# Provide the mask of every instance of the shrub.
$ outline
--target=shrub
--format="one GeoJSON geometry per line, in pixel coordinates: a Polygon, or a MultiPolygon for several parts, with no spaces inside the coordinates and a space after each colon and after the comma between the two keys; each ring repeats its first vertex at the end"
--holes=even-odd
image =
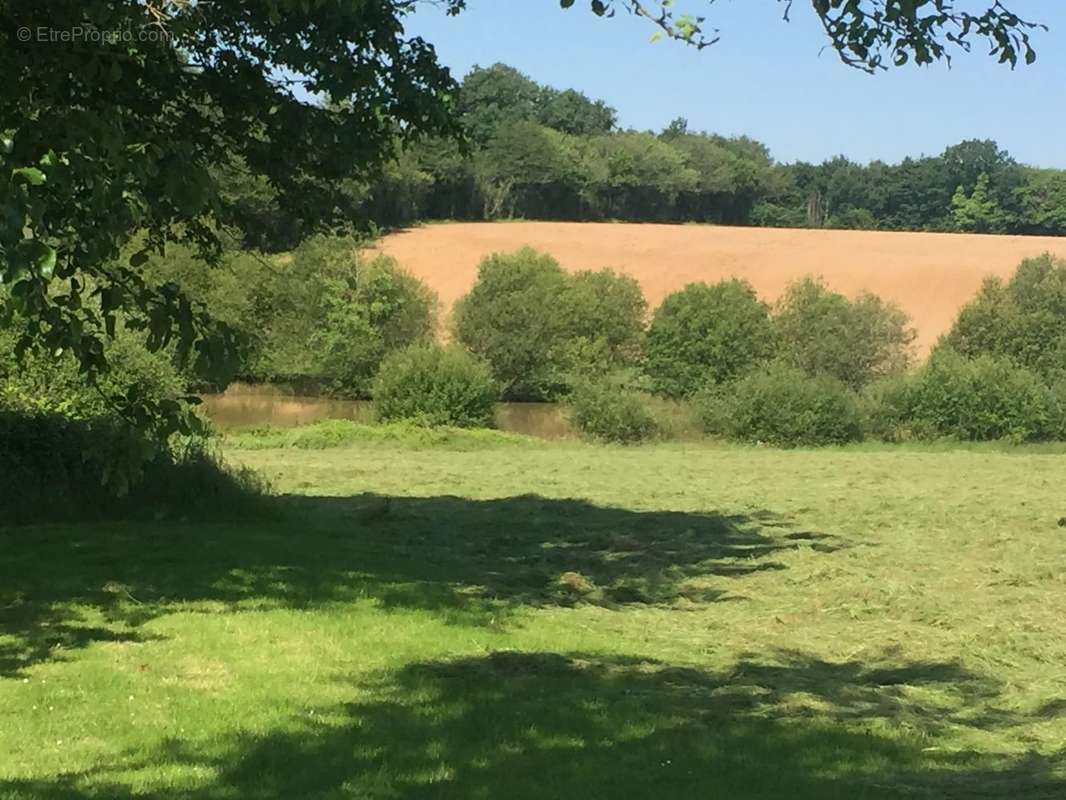
{"type": "Polygon", "coordinates": [[[1035,373],[1005,358],[986,355],[968,359],[945,346],[935,352],[928,362],[894,398],[896,409],[893,413],[908,422],[915,436],[922,438],[948,437],[966,440],[999,440],[1028,441],[1048,438],[1054,434],[1054,411],[1052,393],[1035,373]]]}
{"type": "Polygon", "coordinates": [[[798,208],[761,201],[753,205],[749,220],[751,225],[761,227],[795,228],[808,226],[808,220],[805,211],[798,208]]]}
{"type": "Polygon", "coordinates": [[[553,258],[526,248],[511,254],[494,254],[480,264],[478,279],[468,294],[456,303],[453,313],[453,323],[457,340],[488,363],[505,396],[511,399],[544,400],[553,398],[563,390],[565,383],[560,365],[565,343],[566,314],[562,302],[568,286],[567,276],[553,258]]]}
{"type": "Polygon", "coordinates": [[[120,326],[104,351],[111,368],[92,385],[69,354],[55,356],[30,350],[18,361],[13,350],[18,334],[17,324],[0,332],[0,521],[34,521],[69,516],[189,514],[204,511],[231,509],[261,493],[262,486],[250,473],[229,470],[209,451],[206,438],[180,439],[147,427],[139,431],[115,414],[109,398],[133,392],[154,403],[177,403],[185,393],[186,385],[167,352],[150,353],[143,347],[143,335],[120,326]]]}
{"type": "Polygon", "coordinates": [[[906,314],[897,307],[871,294],[864,294],[853,300],[830,290],[820,281],[807,278],[791,284],[778,304],[774,320],[783,360],[812,375],[825,373],[856,389],[877,378],[902,371],[911,359],[910,349],[915,335],[906,314]]]}
{"type": "Polygon", "coordinates": [[[498,390],[490,370],[486,364],[460,348],[435,345],[417,345],[389,356],[383,363],[374,384],[374,403],[377,416],[382,421],[410,420],[425,426],[492,427],[498,390]]]}
{"type": "Polygon", "coordinates": [[[113,418],[76,419],[56,413],[0,411],[0,521],[19,523],[70,517],[145,516],[189,516],[200,513],[247,510],[265,491],[264,483],[249,470],[233,470],[225,467],[203,439],[160,442],[113,418]]]}
{"type": "Polygon", "coordinates": [[[783,447],[838,444],[860,440],[863,436],[860,406],[854,394],[838,380],[826,375],[811,376],[797,368],[776,362],[725,385],[712,385],[698,398],[697,402],[706,432],[742,441],[762,442],[783,447]]]}
{"type": "Polygon", "coordinates": [[[646,440],[656,435],[658,428],[653,416],[638,393],[631,391],[610,380],[601,380],[582,382],[575,387],[568,400],[571,421],[582,433],[591,438],[603,441],[631,444],[646,440]]]}
{"type": "MultiPolygon", "coordinates": [[[[603,269],[599,271],[583,271],[570,276],[565,302],[565,331],[568,353],[562,368],[570,370],[572,374],[586,375],[590,372],[603,374],[637,365],[641,359],[647,304],[639,284],[634,278],[603,269]]],[[[567,383],[575,382],[571,375],[567,383]]]]}
{"type": "Polygon", "coordinates": [[[735,279],[712,284],[694,283],[668,296],[656,311],[647,336],[645,368],[655,390],[673,397],[692,395],[709,382],[728,381],[773,355],[775,348],[775,339],[768,306],[758,300],[752,287],[747,282],[735,279]]]}
{"type": "Polygon", "coordinates": [[[1050,394],[1050,411],[1051,415],[1050,433],[1053,438],[1061,441],[1066,440],[1066,377],[1057,380],[1052,384],[1050,394]]]}
{"type": "Polygon", "coordinates": [[[105,353],[111,369],[101,375],[95,387],[80,372],[76,361],[68,352],[57,356],[28,350],[19,361],[14,353],[19,329],[15,326],[0,331],[0,410],[26,414],[57,414],[73,419],[93,419],[113,414],[109,398],[133,392],[154,403],[177,400],[186,394],[186,384],[167,352],[150,353],[144,348],[142,335],[118,327],[115,338],[108,343],[105,353]]]}
{"type": "Polygon", "coordinates": [[[1066,262],[1047,255],[1023,261],[1010,281],[1005,284],[998,278],[988,278],[974,300],[961,310],[946,340],[947,344],[964,356],[972,357],[984,354],[1006,356],[1040,374],[1047,380],[1055,380],[1066,368],[1066,262]]]}
{"type": "Polygon", "coordinates": [[[431,338],[435,326],[436,298],[420,281],[400,269],[393,260],[381,257],[368,261],[355,254],[356,242],[352,239],[317,236],[305,241],[262,289],[255,302],[263,320],[260,326],[262,339],[260,360],[254,365],[255,378],[277,380],[316,379],[326,391],[343,396],[369,396],[374,377],[388,353],[431,338]]]}
{"type": "Polygon", "coordinates": [[[911,440],[919,436],[912,425],[910,402],[914,376],[907,374],[901,374],[886,377],[876,381],[865,387],[860,398],[865,433],[870,437],[888,442],[899,442],[911,440]]]}
{"type": "Polygon", "coordinates": [[[506,397],[517,400],[551,400],[563,394],[580,376],[636,366],[640,358],[646,303],[636,280],[607,270],[567,274],[553,258],[527,248],[514,253],[492,255],[481,263],[478,280],[468,294],[457,303],[452,316],[457,340],[473,352],[488,361],[506,397]]]}
{"type": "Polygon", "coordinates": [[[829,227],[839,229],[864,230],[877,230],[879,226],[878,219],[869,209],[861,208],[848,208],[842,212],[833,214],[828,221],[829,227]]]}
{"type": "Polygon", "coordinates": [[[172,280],[238,332],[247,345],[238,375],[251,382],[282,381],[313,385],[318,390],[341,396],[366,397],[383,358],[389,353],[432,337],[436,324],[437,298],[427,287],[386,257],[368,258],[357,253],[361,242],[350,237],[316,235],[307,239],[290,254],[267,259],[252,253],[226,253],[217,267],[209,268],[183,248],[169,248],[166,256],[152,260],[146,267],[153,281],[172,280]]]}

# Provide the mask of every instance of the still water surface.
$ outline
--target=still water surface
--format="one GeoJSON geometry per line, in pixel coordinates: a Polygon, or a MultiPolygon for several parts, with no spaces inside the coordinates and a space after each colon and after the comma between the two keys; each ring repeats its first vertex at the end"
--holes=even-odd
{"type": "MultiPolygon", "coordinates": [[[[373,421],[371,402],[363,400],[340,400],[328,398],[296,395],[286,390],[285,386],[267,385],[251,385],[238,383],[230,386],[224,394],[203,395],[203,408],[216,425],[225,430],[254,426],[292,427],[329,419],[342,419],[365,423],[373,421]]],[[[502,403],[497,406],[496,425],[500,430],[544,438],[555,439],[570,436],[571,432],[560,405],[548,403],[502,403]]]]}

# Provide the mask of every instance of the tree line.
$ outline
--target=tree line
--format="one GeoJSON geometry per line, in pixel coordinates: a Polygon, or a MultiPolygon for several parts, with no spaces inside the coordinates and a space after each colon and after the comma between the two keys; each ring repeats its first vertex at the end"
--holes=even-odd
{"type": "MultiPolygon", "coordinates": [[[[498,64],[485,68],[475,67],[460,84],[456,104],[466,140],[428,136],[405,144],[374,176],[342,184],[348,216],[388,228],[428,220],[492,220],[516,218],[585,221],[616,219],[641,222],[696,222],[757,226],[1058,235],[1066,233],[1066,171],[1022,166],[994,141],[968,140],[947,148],[940,155],[908,158],[897,164],[875,161],[864,165],[839,156],[820,163],[775,163],[767,146],[746,136],[732,137],[692,131],[682,117],[657,133],[618,128],[616,110],[575,90],[544,87],[512,67],[498,64]]],[[[266,249],[284,249],[298,242],[300,227],[291,213],[272,200],[270,187],[248,178],[234,190],[248,193],[244,226],[248,244],[266,249]]]]}

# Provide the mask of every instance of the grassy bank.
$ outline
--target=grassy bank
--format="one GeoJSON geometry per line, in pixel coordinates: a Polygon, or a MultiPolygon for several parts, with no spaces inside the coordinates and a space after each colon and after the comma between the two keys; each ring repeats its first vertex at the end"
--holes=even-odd
{"type": "Polygon", "coordinates": [[[634,449],[480,438],[474,447],[457,435],[450,443],[354,438],[328,449],[234,444],[229,457],[263,472],[279,493],[262,516],[200,524],[165,522],[0,528],[0,798],[14,798],[454,797],[1057,798],[1066,793],[1066,627],[1061,612],[1066,596],[1065,462],[1052,452],[1023,448],[850,448],[813,451],[669,443],[634,449]]]}

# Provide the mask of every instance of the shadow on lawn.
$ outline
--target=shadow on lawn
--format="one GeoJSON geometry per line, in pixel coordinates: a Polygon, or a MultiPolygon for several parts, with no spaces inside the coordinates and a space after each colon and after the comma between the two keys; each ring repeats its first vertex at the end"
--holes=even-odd
{"type": "Polygon", "coordinates": [[[843,545],[828,534],[799,531],[767,511],[750,516],[726,516],[712,513],[644,512],[531,496],[479,501],[455,497],[407,498],[366,495],[344,498],[278,497],[262,517],[201,524],[126,523],[0,528],[0,676],[17,674],[21,669],[98,641],[142,641],[141,623],[165,613],[173,603],[204,601],[296,608],[371,598],[386,608],[430,610],[457,624],[500,624],[515,607],[593,603],[611,607],[635,603],[688,605],[735,599],[732,579],[784,567],[773,554],[805,547],[828,553],[843,545]]]}
{"type": "MultiPolygon", "coordinates": [[[[135,796],[127,782],[140,770],[163,770],[168,782],[148,795],[161,800],[245,798],[604,798],[849,798],[1011,798],[1045,800],[1064,797],[1063,760],[1058,756],[994,757],[973,752],[949,752],[930,745],[946,726],[975,726],[958,710],[994,699],[997,688],[952,663],[831,664],[799,653],[770,654],[771,662],[742,661],[722,674],[644,660],[581,654],[499,652],[475,657],[417,663],[353,687],[353,695],[374,699],[319,709],[270,734],[240,736],[222,744],[168,740],[152,751],[134,751],[112,763],[52,780],[0,782],[0,793],[23,800],[121,800],[135,796]],[[948,696],[944,708],[910,699],[912,691],[948,696]]],[[[1004,715],[996,726],[1025,725],[1025,718],[1004,715]]]]}

